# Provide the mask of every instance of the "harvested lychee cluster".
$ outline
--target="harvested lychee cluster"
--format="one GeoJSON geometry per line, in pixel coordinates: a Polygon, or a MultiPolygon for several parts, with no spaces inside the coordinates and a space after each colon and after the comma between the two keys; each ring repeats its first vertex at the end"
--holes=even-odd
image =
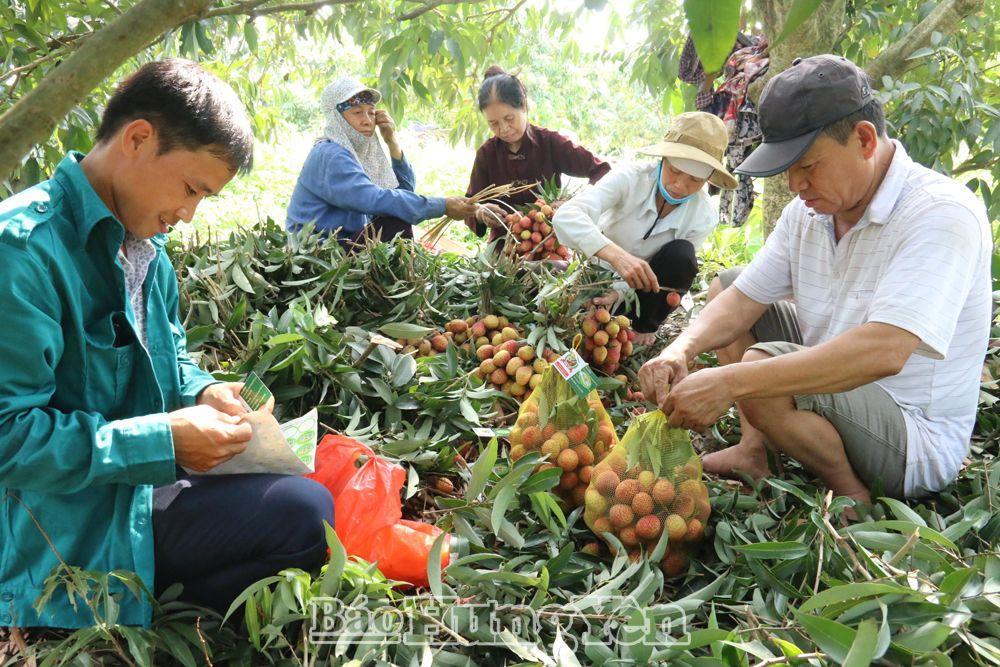
{"type": "Polygon", "coordinates": [[[584,348],[581,354],[586,361],[607,374],[612,375],[619,367],[622,361],[633,353],[633,342],[637,335],[631,328],[631,321],[623,315],[614,316],[605,308],[599,307],[587,313],[581,327],[584,338],[584,348]]]}
{"type": "Polygon", "coordinates": [[[398,343],[403,346],[402,354],[414,352],[420,357],[431,356],[445,352],[450,345],[456,345],[464,352],[471,352],[472,334],[472,327],[475,322],[475,317],[468,320],[456,319],[446,323],[444,332],[432,332],[423,338],[413,339],[397,339],[398,343]]]}
{"type": "Polygon", "coordinates": [[[466,321],[469,325],[470,339],[476,349],[489,345],[496,347],[507,341],[519,340],[523,337],[521,331],[504,316],[490,315],[479,317],[473,317],[466,321]]]}
{"type": "Polygon", "coordinates": [[[481,364],[473,373],[496,388],[514,397],[522,400],[539,385],[554,353],[547,351],[547,358],[536,358],[533,347],[524,342],[511,339],[502,341],[498,345],[486,344],[476,349],[476,355],[481,364]]]}
{"type": "Polygon", "coordinates": [[[540,197],[533,205],[529,206],[522,212],[511,213],[505,217],[505,222],[508,224],[514,245],[514,251],[517,256],[530,260],[568,260],[571,255],[569,247],[559,244],[550,221],[559,203],[550,204],[540,197]]]}
{"type": "MultiPolygon", "coordinates": [[[[585,522],[599,536],[609,533],[616,537],[632,559],[638,558],[641,550],[651,553],[665,531],[669,538],[668,547],[660,563],[661,570],[668,576],[678,575],[687,568],[689,549],[702,539],[711,510],[707,488],[701,480],[702,472],[700,460],[694,452],[687,431],[669,428],[662,413],[657,411],[636,418],[619,445],[604,460],[594,467],[591,483],[585,494],[585,522]]],[[[609,540],[612,550],[618,548],[609,540]]]]}
{"type": "Polygon", "coordinates": [[[555,492],[570,509],[581,506],[597,465],[605,458],[617,442],[613,424],[595,392],[584,398],[577,395],[554,368],[546,372],[535,390],[521,407],[518,419],[510,433],[510,458],[515,461],[530,452],[539,452],[547,457],[547,461],[539,466],[539,471],[558,467],[562,472],[555,492]]]}
{"type": "Polygon", "coordinates": [[[475,316],[464,319],[455,319],[446,324],[443,332],[432,332],[423,338],[413,339],[398,339],[398,343],[403,345],[402,354],[414,352],[419,356],[433,356],[446,351],[449,345],[454,344],[466,353],[486,345],[498,346],[506,341],[522,339],[522,333],[516,326],[512,325],[505,316],[487,315],[482,317],[475,316]]]}

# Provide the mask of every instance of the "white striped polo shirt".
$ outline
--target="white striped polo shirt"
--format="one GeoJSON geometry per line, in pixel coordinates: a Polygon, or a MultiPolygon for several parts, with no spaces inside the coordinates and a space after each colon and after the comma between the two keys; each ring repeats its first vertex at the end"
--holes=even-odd
{"type": "Polygon", "coordinates": [[[890,168],[861,220],[837,242],[832,217],[813,212],[798,198],[787,205],[763,248],[733,285],[754,301],[767,304],[794,297],[804,345],[817,345],[866,322],[882,322],[907,330],[920,338],[920,343],[899,374],[876,381],[901,406],[908,431],[905,495],[915,497],[938,491],[954,480],[967,453],[977,409],[981,371],[988,340],[991,317],[991,275],[992,237],[984,205],[972,192],[959,183],[912,161],[897,141],[890,168]]]}

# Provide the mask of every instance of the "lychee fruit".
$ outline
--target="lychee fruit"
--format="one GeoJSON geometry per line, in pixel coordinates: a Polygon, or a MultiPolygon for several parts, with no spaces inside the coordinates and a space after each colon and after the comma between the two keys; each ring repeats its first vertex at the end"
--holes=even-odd
{"type": "Polygon", "coordinates": [[[651,494],[655,502],[664,506],[669,505],[675,499],[675,491],[673,486],[669,480],[659,479],[653,486],[651,494]]]}
{"type": "Polygon", "coordinates": [[[695,508],[695,498],[689,495],[683,494],[678,494],[671,508],[672,512],[686,519],[693,515],[695,508]]]}
{"type": "Polygon", "coordinates": [[[627,547],[633,547],[638,545],[639,540],[636,529],[631,527],[625,527],[620,531],[618,536],[623,545],[627,547]]]}
{"type": "Polygon", "coordinates": [[[594,521],[592,527],[593,532],[599,535],[603,533],[611,532],[613,528],[609,518],[601,516],[594,521]]]}
{"type": "Polygon", "coordinates": [[[579,458],[576,452],[571,449],[565,449],[558,454],[557,463],[564,471],[571,471],[576,469],[579,464],[579,458]]]}
{"type": "Polygon", "coordinates": [[[654,506],[652,497],[646,492],[640,491],[632,498],[631,506],[634,512],[638,516],[645,516],[650,514],[653,512],[654,506]]]}
{"type": "Polygon", "coordinates": [[[687,531],[685,539],[688,541],[696,541],[701,539],[704,534],[704,527],[701,521],[696,518],[689,520],[687,527],[687,531]]]}
{"type": "Polygon", "coordinates": [[[609,496],[613,494],[620,482],[619,476],[613,470],[605,469],[600,471],[595,482],[597,490],[603,494],[609,496]]]}
{"type": "Polygon", "coordinates": [[[589,430],[587,424],[575,424],[567,429],[567,435],[571,444],[578,445],[585,443],[589,434],[589,430]]]}
{"type": "Polygon", "coordinates": [[[671,542],[677,542],[683,540],[687,534],[688,528],[684,518],[675,514],[671,514],[666,517],[665,524],[665,528],[671,542]]]}
{"type": "Polygon", "coordinates": [[[560,476],[559,488],[565,491],[569,491],[578,485],[578,477],[575,472],[570,472],[568,471],[563,473],[561,477],[560,476]]]}
{"type": "Polygon", "coordinates": [[[654,485],[657,479],[655,475],[652,471],[644,470],[636,477],[642,490],[648,493],[652,491],[654,485]]]}
{"type": "MultiPolygon", "coordinates": [[[[617,504],[612,506],[609,512],[609,516],[612,526],[618,528],[622,528],[631,524],[633,520],[634,516],[631,508],[623,504],[617,504]]],[[[684,527],[685,533],[687,528],[685,523],[684,527]]]]}
{"type": "Polygon", "coordinates": [[[586,507],[588,511],[598,515],[602,515],[605,514],[609,506],[609,502],[601,493],[594,489],[588,489],[585,498],[586,507]]]}
{"type": "Polygon", "coordinates": [[[673,552],[667,554],[661,562],[660,567],[664,574],[671,577],[679,575],[685,571],[688,563],[688,559],[684,554],[677,552],[673,552]]]}
{"type": "Polygon", "coordinates": [[[594,462],[594,455],[591,449],[585,445],[578,445],[573,448],[579,458],[580,466],[591,466],[594,462]]]}
{"type": "Polygon", "coordinates": [[[659,538],[661,533],[661,523],[659,518],[654,515],[648,515],[642,517],[637,521],[635,530],[639,538],[645,540],[655,540],[659,538]]]}
{"type": "Polygon", "coordinates": [[[615,492],[615,498],[619,501],[627,504],[631,503],[636,494],[639,492],[639,483],[634,479],[624,479],[618,486],[615,492]]]}

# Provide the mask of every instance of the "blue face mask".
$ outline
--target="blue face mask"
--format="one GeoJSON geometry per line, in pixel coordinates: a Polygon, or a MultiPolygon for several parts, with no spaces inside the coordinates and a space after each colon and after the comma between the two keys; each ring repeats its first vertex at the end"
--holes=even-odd
{"type": "Polygon", "coordinates": [[[662,179],[662,174],[663,160],[661,160],[657,173],[656,181],[659,192],[666,201],[668,203],[675,206],[691,199],[695,195],[693,194],[679,199],[671,196],[667,189],[663,186],[662,179]]]}

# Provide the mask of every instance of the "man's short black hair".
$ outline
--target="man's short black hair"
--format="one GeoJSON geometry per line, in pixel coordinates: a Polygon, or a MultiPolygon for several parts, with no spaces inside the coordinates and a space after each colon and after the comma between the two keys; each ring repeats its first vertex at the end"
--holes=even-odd
{"type": "Polygon", "coordinates": [[[823,128],[822,134],[830,137],[842,145],[846,145],[858,122],[866,121],[873,124],[879,137],[886,137],[886,125],[883,105],[876,97],[859,110],[823,128]]]}
{"type": "Polygon", "coordinates": [[[138,119],[146,119],[157,129],[160,154],[179,148],[194,151],[204,148],[229,164],[234,171],[246,174],[253,166],[253,134],[245,109],[235,92],[230,86],[192,61],[184,59],[167,59],[148,63],[120,83],[105,109],[97,135],[97,142],[106,140],[127,124],[138,119]]]}

